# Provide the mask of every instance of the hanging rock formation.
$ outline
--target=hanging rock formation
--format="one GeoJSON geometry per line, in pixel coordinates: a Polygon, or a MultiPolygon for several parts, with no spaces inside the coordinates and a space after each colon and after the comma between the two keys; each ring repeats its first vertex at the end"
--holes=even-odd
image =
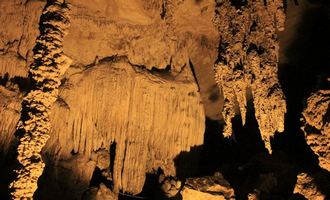
{"type": "Polygon", "coordinates": [[[172,73],[179,73],[184,66],[190,63],[194,66],[196,78],[197,78],[202,99],[205,109],[206,115],[214,119],[221,119],[221,113],[220,113],[222,98],[218,93],[218,88],[215,87],[214,73],[212,69],[217,56],[217,48],[219,41],[219,33],[211,21],[214,17],[215,1],[211,0],[196,1],[194,0],[137,0],[133,2],[129,2],[126,0],[98,0],[98,2],[93,4],[86,0],[69,0],[72,6],[71,17],[71,25],[69,29],[69,33],[64,42],[64,51],[73,59],[73,63],[87,65],[94,63],[95,57],[102,58],[114,56],[126,56],[130,63],[152,69],[165,69],[170,67],[172,73]],[[215,93],[215,98],[210,99],[215,93]]]}
{"type": "Polygon", "coordinates": [[[269,137],[273,136],[276,131],[281,132],[284,130],[284,115],[286,112],[286,104],[277,76],[279,42],[278,44],[276,32],[284,29],[285,14],[284,13],[284,4],[282,0],[260,0],[256,1],[221,1],[217,4],[215,24],[218,28],[220,36],[219,53],[218,61],[215,66],[216,80],[224,95],[224,107],[223,114],[226,126],[223,134],[227,137],[232,134],[232,119],[237,113],[234,108],[238,105],[244,126],[247,107],[247,96],[248,90],[252,90],[252,96],[254,103],[255,115],[259,125],[259,128],[267,149],[271,151],[269,137]]]}
{"type": "MultiPolygon", "coordinates": [[[[1,136],[0,143],[0,152],[3,152],[3,154],[7,154],[8,149],[9,151],[10,142],[7,142],[13,140],[15,129],[18,121],[20,117],[20,103],[19,99],[22,99],[21,95],[20,95],[13,91],[11,91],[2,86],[0,86],[0,116],[1,114],[0,129],[1,136]]],[[[1,155],[2,158],[5,155],[1,155]]]]}
{"type": "MultiPolygon", "coordinates": [[[[65,40],[44,41],[42,32],[36,45],[42,46],[44,42],[62,46],[65,54],[72,58],[72,68],[62,80],[63,86],[51,114],[51,122],[52,132],[44,151],[58,159],[70,160],[71,153],[84,154],[87,158],[94,152],[104,148],[109,150],[110,145],[116,146],[113,174],[115,189],[135,193],[141,191],[146,173],[161,167],[167,175],[175,175],[176,171],[173,159],[183,151],[189,152],[191,147],[201,145],[203,141],[204,125],[205,117],[195,78],[189,68],[191,62],[200,68],[210,68],[216,57],[218,34],[212,23],[215,2],[211,0],[201,2],[175,1],[158,2],[154,1],[137,1],[129,5],[126,1],[99,1],[93,4],[88,1],[72,0],[70,4],[70,26],[65,40]],[[128,58],[124,63],[116,63],[115,67],[103,66],[108,58],[121,55],[128,58]],[[156,78],[163,75],[153,71],[157,68],[164,70],[164,78],[156,78]],[[209,52],[210,57],[206,59],[201,52],[209,52]],[[171,73],[166,73],[169,66],[171,73]],[[88,76],[93,73],[95,77],[88,76]],[[140,71],[143,68],[149,69],[140,71]]],[[[13,77],[23,79],[27,76],[29,64],[40,61],[31,52],[38,34],[38,22],[45,6],[44,1],[23,1],[1,1],[0,5],[7,14],[0,16],[1,23],[8,31],[1,31],[0,72],[1,78],[7,74],[10,82],[13,77]],[[17,27],[12,22],[17,22],[17,27]],[[21,12],[9,12],[13,10],[21,12]]],[[[3,99],[13,102],[13,110],[8,109],[9,105],[0,108],[1,116],[8,116],[0,120],[2,148],[4,152],[8,149],[19,116],[21,93],[18,89],[11,91],[6,86],[1,93],[3,99]],[[8,123],[3,120],[9,118],[8,123]]],[[[50,105],[56,98],[51,97],[46,100],[50,105]]],[[[206,87],[203,97],[207,100],[208,96],[206,87]]],[[[208,88],[212,86],[212,82],[205,82],[208,88]]],[[[37,69],[29,73],[37,76],[37,69]]],[[[213,73],[208,73],[211,78],[213,73]]],[[[24,102],[30,102],[27,98],[24,102]]],[[[214,109],[208,109],[214,113],[214,109]]]]}
{"type": "Polygon", "coordinates": [[[164,170],[166,175],[176,175],[175,166],[173,160],[182,151],[189,152],[191,147],[203,144],[204,123],[205,118],[197,87],[189,68],[185,67],[180,74],[174,77],[168,72],[154,73],[133,66],[120,59],[102,63],[96,66],[73,74],[69,76],[60,93],[60,100],[57,105],[52,119],[54,136],[50,139],[47,146],[54,151],[66,156],[70,156],[71,152],[85,154],[88,158],[94,150],[109,149],[110,145],[114,145],[115,149],[114,159],[113,178],[115,189],[136,194],[142,191],[146,172],[152,172],[160,167],[164,170]]]}
{"type": "MultiPolygon", "coordinates": [[[[113,56],[127,56],[130,63],[152,69],[164,69],[170,66],[172,73],[178,73],[185,64],[191,63],[194,67],[207,117],[214,119],[221,119],[220,109],[222,100],[217,87],[215,87],[214,73],[212,69],[217,56],[217,50],[219,34],[212,22],[215,4],[215,0],[191,1],[161,1],[150,0],[144,1],[138,0],[128,4],[126,0],[99,0],[93,3],[87,0],[66,0],[71,4],[70,18],[71,24],[63,44],[64,51],[72,60],[74,65],[89,65],[95,62],[97,56],[100,59],[113,56]]],[[[9,78],[20,77],[27,77],[28,69],[33,59],[32,49],[38,34],[38,24],[42,10],[45,5],[45,1],[30,1],[14,0],[10,1],[0,0],[1,11],[0,22],[3,28],[0,32],[0,78],[8,73],[9,78]]]]}
{"type": "MultiPolygon", "coordinates": [[[[288,135],[276,137],[276,152],[262,156],[256,153],[264,150],[259,141],[259,129],[267,149],[271,150],[269,138],[284,129],[285,99],[277,78],[279,51],[277,32],[283,30],[285,18],[283,0],[95,0],[0,0],[0,96],[0,199],[10,193],[6,190],[10,180],[11,160],[19,138],[19,177],[11,185],[13,198],[58,199],[115,199],[119,197],[148,198],[148,191],[141,191],[154,184],[156,193],[174,198],[181,195],[186,199],[232,199],[236,198],[261,199],[265,198],[288,199],[293,188],[297,170],[301,170],[300,158],[300,147],[307,144],[300,144],[295,135],[288,130],[288,135]],[[223,123],[227,123],[223,134],[227,137],[232,135],[232,118],[241,115],[242,123],[248,122],[237,135],[237,143],[223,138],[218,133],[223,123]],[[246,112],[254,110],[258,126],[246,119],[246,112]],[[220,175],[206,176],[220,168],[235,189],[220,175]],[[165,178],[158,183],[151,178],[161,170],[165,178]],[[251,98],[255,108],[246,107],[251,98]],[[299,156],[291,155],[287,159],[288,152],[297,152],[299,156]],[[197,172],[203,176],[191,178],[197,172]]],[[[328,175],[329,165],[329,93],[327,88],[314,93],[307,101],[303,117],[303,126],[307,142],[319,157],[321,167],[325,169],[319,176],[328,175]]],[[[305,1],[296,9],[293,1],[287,1],[290,21],[287,25],[281,56],[288,63],[293,59],[301,60],[291,48],[309,31],[300,31],[298,23],[305,24],[316,9],[319,1],[305,1]],[[313,3],[311,10],[303,12],[299,9],[313,3]],[[291,27],[292,17],[297,25],[291,27]]],[[[296,192],[312,199],[329,191],[312,172],[298,176],[296,192]]],[[[285,78],[290,78],[300,66],[296,65],[288,71],[281,67],[281,83],[285,84],[285,92],[291,93],[295,86],[287,85],[285,78]]]]}
{"type": "MultiPolygon", "coordinates": [[[[115,149],[115,153],[110,155],[113,167],[112,172],[115,189],[135,194],[142,190],[147,172],[152,173],[160,167],[164,170],[165,174],[175,176],[176,172],[174,160],[181,152],[189,152],[193,146],[202,145],[203,140],[205,117],[197,85],[191,71],[187,66],[176,76],[172,76],[170,72],[153,72],[130,65],[124,57],[110,60],[101,60],[98,65],[88,68],[70,67],[64,79],[65,83],[60,88],[59,97],[52,110],[51,116],[52,132],[44,151],[48,154],[53,155],[54,160],[66,159],[68,163],[73,154],[83,154],[88,158],[94,159],[94,152],[104,149],[110,152],[111,147],[115,149]]],[[[81,165],[73,166],[69,170],[73,172],[81,165]]],[[[197,159],[195,163],[185,163],[188,165],[197,164],[197,159]]],[[[17,98],[15,106],[21,100],[17,98]]],[[[0,114],[7,112],[5,108],[0,114]]],[[[7,137],[11,137],[11,131],[7,137]]],[[[52,187],[49,183],[48,187],[52,187]]]]}
{"type": "Polygon", "coordinates": [[[70,61],[63,53],[62,46],[63,38],[66,34],[66,30],[69,25],[68,9],[67,5],[62,2],[56,1],[49,1],[44,10],[40,20],[40,35],[37,39],[34,51],[34,62],[31,66],[30,71],[30,76],[33,86],[31,90],[24,98],[22,104],[21,118],[18,126],[19,134],[19,144],[17,148],[18,154],[17,159],[21,165],[17,171],[17,179],[12,182],[10,188],[13,190],[12,195],[12,199],[32,198],[37,188],[37,182],[43,171],[45,165],[41,157],[41,151],[48,139],[51,127],[50,119],[49,117],[52,104],[55,102],[58,94],[58,88],[60,84],[60,77],[70,65],[70,61]]]}

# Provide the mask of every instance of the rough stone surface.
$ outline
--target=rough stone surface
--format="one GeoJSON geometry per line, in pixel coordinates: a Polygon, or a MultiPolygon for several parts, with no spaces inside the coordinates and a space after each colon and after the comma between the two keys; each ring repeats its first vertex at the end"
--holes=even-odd
{"type": "Polygon", "coordinates": [[[235,196],[233,188],[230,185],[224,178],[221,173],[217,173],[213,176],[208,177],[192,178],[187,179],[181,192],[183,200],[198,200],[202,199],[209,200],[231,200],[235,199],[235,196]]]}
{"type": "Polygon", "coordinates": [[[61,149],[61,154],[69,156],[71,152],[82,153],[89,157],[93,151],[104,148],[109,149],[111,145],[115,145],[115,151],[114,160],[113,176],[115,189],[130,192],[136,194],[140,192],[143,186],[146,172],[162,167],[166,175],[175,175],[174,158],[182,151],[190,151],[190,147],[203,144],[204,122],[204,114],[197,88],[189,68],[185,68],[178,76],[174,77],[167,73],[161,74],[154,74],[131,65],[124,61],[113,61],[95,66],[69,76],[59,95],[60,99],[53,116],[53,136],[47,144],[50,149],[61,149]]]}
{"type": "MultiPolygon", "coordinates": [[[[68,159],[74,154],[78,153],[93,158],[93,152],[103,148],[109,151],[111,145],[115,146],[115,154],[111,155],[114,159],[113,178],[115,188],[135,194],[140,192],[143,186],[146,172],[152,172],[160,166],[166,174],[175,176],[176,171],[173,159],[183,151],[189,152],[191,147],[201,145],[203,141],[204,125],[205,117],[197,86],[189,68],[184,68],[180,74],[174,77],[169,73],[150,72],[133,66],[120,57],[118,61],[101,61],[98,65],[88,68],[70,68],[63,84],[60,90],[59,97],[54,106],[51,117],[52,127],[52,134],[46,146],[45,151],[60,158],[68,159]]],[[[18,106],[20,99],[16,99],[18,106]]],[[[12,126],[16,125],[13,119],[12,126]]],[[[2,112],[7,112],[5,108],[2,112]]],[[[100,162],[98,165],[103,166],[100,162]]]]}
{"type": "MultiPolygon", "coordinates": [[[[217,56],[217,48],[219,39],[218,32],[212,22],[215,4],[214,0],[194,1],[159,1],[151,0],[143,1],[139,0],[129,4],[124,0],[99,0],[92,3],[86,0],[67,0],[71,5],[71,25],[63,43],[65,52],[72,60],[74,65],[90,65],[101,59],[113,56],[127,56],[130,63],[151,69],[161,69],[170,68],[173,73],[177,73],[186,65],[193,65],[200,89],[201,96],[205,106],[206,115],[213,119],[222,119],[220,111],[222,99],[214,79],[213,65],[217,56]]],[[[7,74],[10,78],[27,76],[30,65],[33,61],[33,48],[36,38],[39,34],[38,25],[41,13],[47,1],[17,0],[10,1],[0,0],[0,6],[3,11],[0,17],[0,23],[3,28],[0,32],[0,78],[7,74]]]]}
{"type": "Polygon", "coordinates": [[[254,102],[255,115],[259,125],[259,128],[267,149],[271,152],[270,141],[269,137],[273,136],[276,131],[280,132],[284,131],[284,115],[286,112],[286,103],[277,77],[278,63],[278,55],[279,45],[276,32],[284,29],[284,24],[285,18],[283,1],[279,0],[260,1],[239,4],[234,6],[230,1],[222,1],[217,4],[215,24],[218,28],[220,36],[219,53],[218,61],[215,66],[216,79],[225,96],[223,114],[226,125],[224,132],[225,137],[232,135],[232,119],[237,113],[241,114],[243,126],[245,123],[247,104],[247,92],[251,89],[254,102]],[[234,110],[238,104],[239,111],[234,110]]]}
{"type": "Polygon", "coordinates": [[[93,160],[96,164],[96,165],[100,170],[104,170],[109,169],[110,165],[110,155],[109,151],[105,150],[106,149],[101,149],[101,150],[93,152],[92,151],[91,160],[93,160]]]}
{"type": "Polygon", "coordinates": [[[13,133],[15,132],[16,124],[20,117],[20,101],[19,101],[22,97],[14,91],[11,91],[2,86],[0,86],[0,111],[1,115],[0,126],[0,147],[1,153],[2,151],[4,155],[0,155],[2,156],[6,155],[10,145],[10,141],[13,141],[14,136],[13,133]]]}
{"type": "Polygon", "coordinates": [[[164,194],[165,196],[169,198],[174,197],[178,194],[180,189],[181,189],[182,184],[181,181],[176,179],[177,178],[171,177],[166,177],[162,174],[161,176],[160,174],[158,181],[161,186],[160,185],[161,190],[164,194]]]}
{"type": "Polygon", "coordinates": [[[39,33],[38,27],[39,22],[42,11],[46,3],[42,1],[28,1],[23,6],[21,0],[6,1],[2,0],[0,3],[0,8],[1,12],[0,19],[1,28],[0,33],[0,77],[7,73],[8,73],[10,77],[19,76],[25,77],[27,76],[30,65],[33,61],[33,54],[32,49],[35,44],[35,40],[39,33]]]}
{"type": "Polygon", "coordinates": [[[83,196],[82,200],[115,200],[116,198],[114,193],[102,183],[101,183],[99,187],[97,188],[95,187],[91,188],[87,191],[85,193],[83,196]]]}
{"type": "Polygon", "coordinates": [[[320,190],[318,186],[314,180],[314,178],[309,175],[305,173],[302,173],[297,176],[297,182],[294,189],[294,193],[300,194],[302,195],[309,200],[325,200],[326,198],[326,197],[320,190]]]}
{"type": "MultiPolygon", "coordinates": [[[[73,5],[72,16],[72,25],[64,45],[65,51],[73,58],[74,62],[82,63],[86,65],[94,62],[96,56],[101,58],[116,55],[120,56],[123,55],[127,56],[130,62],[136,65],[142,65],[149,69],[154,68],[165,69],[169,64],[173,71],[179,72],[183,66],[189,62],[189,55],[196,45],[195,42],[201,42],[200,34],[206,41],[206,45],[208,38],[218,35],[212,25],[212,21],[214,9],[214,1],[209,0],[198,3],[191,1],[156,1],[152,0],[144,1],[140,0],[128,3],[124,0],[99,1],[92,5],[87,1],[73,0],[69,2],[73,5]],[[75,39],[79,37],[79,42],[75,39]]],[[[216,50],[216,46],[212,47],[216,50]]]]}
{"type": "Polygon", "coordinates": [[[125,0],[100,0],[92,4],[86,0],[69,0],[72,5],[71,21],[72,21],[68,36],[64,42],[64,50],[73,60],[74,64],[78,64],[89,65],[100,59],[113,56],[127,56],[130,63],[151,69],[162,69],[169,68],[173,74],[180,72],[183,67],[187,65],[193,65],[207,116],[213,119],[222,119],[221,112],[220,113],[222,99],[217,87],[215,87],[214,73],[212,69],[217,56],[217,48],[219,41],[219,34],[212,22],[213,17],[214,18],[215,0],[206,0],[200,1],[188,0],[184,1],[180,0],[137,0],[129,3],[125,0]]]}
{"type": "MultiPolygon", "coordinates": [[[[129,4],[125,1],[98,1],[92,4],[87,1],[74,1],[65,1],[71,5],[70,18],[71,26],[63,43],[64,52],[72,58],[73,73],[84,74],[71,76],[80,82],[69,81],[70,77],[62,80],[63,84],[66,79],[72,85],[84,84],[85,89],[77,86],[71,88],[80,88],[87,95],[98,91],[90,89],[111,83],[121,85],[121,80],[126,81],[113,95],[111,90],[101,90],[94,100],[81,98],[79,93],[69,94],[69,86],[65,84],[62,95],[57,101],[52,117],[53,138],[49,141],[45,151],[66,159],[71,156],[71,152],[84,154],[88,157],[101,148],[109,148],[111,144],[116,145],[116,152],[114,180],[116,189],[123,189],[133,193],[139,192],[143,188],[145,171],[151,171],[157,167],[162,166],[167,174],[176,175],[173,158],[183,151],[189,151],[191,146],[202,144],[204,128],[204,114],[194,77],[189,71],[189,79],[176,82],[191,65],[190,60],[198,67],[211,68],[216,57],[218,34],[212,23],[215,2],[210,0],[201,2],[185,1],[163,1],[137,1],[129,4]],[[128,58],[128,62],[140,66],[136,67],[129,66],[128,71],[117,77],[122,72],[112,71],[115,75],[108,77],[105,73],[100,77],[91,78],[89,83],[83,81],[85,74],[80,71],[86,68],[86,73],[93,73],[90,67],[119,54],[128,58]],[[147,75],[144,81],[132,81],[132,76],[125,77],[139,68],[164,69],[169,66],[171,73],[169,79],[157,78],[157,74],[153,76],[147,75]],[[135,108],[140,103],[157,102],[153,108],[143,107],[135,108]],[[86,112],[95,111],[104,106],[104,115],[95,112],[85,119],[86,112]],[[138,110],[141,114],[127,118],[129,114],[138,110]],[[145,134],[149,134],[152,139],[142,140],[145,134]],[[203,56],[201,52],[209,52],[210,57],[203,56]],[[141,139],[129,140],[139,134],[141,139]],[[141,148],[141,156],[135,158],[141,148]],[[82,100],[73,107],[70,101],[75,105],[77,100],[82,100]],[[135,106],[129,104],[137,99],[135,106]],[[148,115],[147,124],[142,126],[148,115]],[[126,174],[121,181],[122,171],[126,174]],[[163,141],[171,140],[163,146],[163,141]],[[138,182],[127,183],[132,179],[138,182]],[[155,89],[149,92],[149,87],[155,89]],[[109,97],[114,97],[111,103],[109,97]],[[156,87],[150,86],[159,83],[156,87]],[[72,120],[66,121],[69,116],[72,120]],[[102,83],[103,79],[109,80],[102,83]],[[137,96],[140,91],[142,96],[137,96]],[[135,86],[141,89],[135,90],[135,86]],[[93,102],[94,108],[90,107],[93,102]],[[183,85],[187,85],[178,90],[183,85]]],[[[0,51],[0,77],[25,79],[28,75],[29,67],[38,59],[32,48],[37,45],[50,45],[49,41],[43,40],[43,34],[39,35],[38,26],[46,1],[16,1],[0,1],[0,6],[5,13],[0,15],[0,21],[3,28],[0,33],[1,42],[0,51]]],[[[19,115],[15,110],[20,111],[21,95],[12,91],[13,98],[9,97],[5,88],[1,93],[4,99],[9,99],[15,103],[14,110],[10,111],[9,104],[1,108],[0,113],[6,117],[1,119],[1,140],[3,151],[8,149],[19,115]],[[7,119],[11,123],[6,123],[2,119],[7,119]]],[[[47,72],[41,74],[32,70],[29,74],[34,74],[37,82],[42,82],[39,75],[51,75],[47,72]]],[[[203,99],[208,101],[209,91],[204,89],[203,99]]],[[[215,118],[219,117],[215,109],[208,109],[215,118]]],[[[212,80],[200,83],[212,87],[212,80]]],[[[61,38],[61,41],[51,40],[55,45],[62,45],[61,38]]],[[[46,97],[50,103],[56,99],[46,97]]],[[[149,74],[145,71],[136,74],[149,74]]],[[[214,75],[208,73],[209,78],[214,75]]]]}
{"type": "Polygon", "coordinates": [[[67,159],[62,159],[54,157],[46,163],[46,169],[45,169],[42,177],[39,181],[38,189],[35,195],[34,194],[34,199],[47,199],[52,200],[61,199],[81,199],[83,195],[87,188],[89,188],[91,179],[95,168],[96,167],[96,163],[87,158],[83,155],[76,154],[67,159]]]}
{"type": "Polygon", "coordinates": [[[19,134],[19,144],[17,148],[18,154],[17,159],[21,166],[16,170],[17,176],[15,180],[9,185],[12,190],[12,199],[32,198],[34,193],[38,187],[37,182],[43,171],[45,165],[41,157],[41,151],[48,139],[51,126],[49,117],[52,104],[55,102],[58,94],[58,88],[60,84],[60,78],[70,65],[70,59],[65,56],[62,49],[62,42],[69,24],[69,10],[66,4],[56,1],[52,2],[48,2],[40,18],[40,34],[37,39],[34,49],[34,63],[30,65],[29,77],[33,83],[33,87],[23,99],[22,105],[21,118],[18,126],[19,134]]]}
{"type": "MultiPolygon", "coordinates": [[[[99,169],[107,185],[103,184],[89,190],[91,199],[116,199],[119,191],[131,196],[139,193],[145,183],[146,173],[152,173],[160,167],[168,178],[163,180],[161,187],[168,197],[174,196],[179,190],[179,181],[171,177],[199,168],[198,161],[183,163],[188,166],[175,166],[177,158],[192,157],[198,159],[194,151],[199,151],[203,142],[205,116],[211,120],[222,120],[222,104],[224,104],[225,136],[231,136],[231,118],[240,113],[244,125],[247,108],[246,101],[253,98],[255,114],[266,147],[271,151],[269,139],[276,131],[282,132],[286,106],[277,77],[278,48],[277,31],[283,29],[284,15],[282,1],[278,0],[138,0],[134,1],[120,0],[62,0],[55,1],[36,0],[0,0],[0,86],[0,159],[16,141],[14,135],[20,116],[30,112],[22,102],[35,105],[47,104],[45,130],[51,136],[41,154],[46,166],[35,195],[40,199],[79,199],[90,184],[93,172],[99,169]],[[71,27],[66,27],[68,34],[62,41],[55,33],[51,38],[40,33],[39,21],[52,24],[56,28],[60,27],[54,16],[46,19],[44,9],[47,3],[69,3],[71,27]],[[46,63],[56,57],[57,50],[49,54],[38,50],[37,46],[51,48],[60,44],[60,51],[72,59],[71,67],[66,71],[67,63],[64,68],[54,70],[63,77],[52,76],[53,71],[42,67],[30,70],[37,63],[46,63]],[[58,95],[41,96],[59,86],[58,95]],[[31,89],[35,92],[37,87],[38,92],[34,93],[40,101],[27,91],[31,89]],[[45,78],[57,79],[52,86],[45,78]]],[[[329,90],[318,90],[307,100],[303,120],[307,143],[319,157],[321,167],[329,171],[329,90]]],[[[243,172],[249,181],[239,180],[246,196],[251,199],[278,198],[277,193],[291,187],[286,179],[297,176],[291,172],[282,172],[294,165],[290,162],[288,166],[250,174],[248,170],[243,172]]],[[[192,199],[230,199],[234,196],[211,192],[208,185],[218,185],[212,176],[192,179],[190,184],[197,187],[186,186],[182,193],[190,195],[192,199]],[[208,186],[203,187],[192,180],[205,180],[208,186]]],[[[297,26],[291,27],[289,22],[289,31],[284,33],[286,39],[281,41],[288,51],[282,51],[281,62],[299,58],[287,53],[297,36],[306,37],[297,26]]],[[[29,144],[19,149],[20,159],[33,149],[39,163],[41,150],[47,138],[36,145],[29,144]]],[[[314,189],[325,185],[317,182],[314,174],[298,177],[300,183],[312,180],[314,189]]],[[[304,24],[308,16],[291,12],[291,17],[304,24]]],[[[34,175],[32,190],[36,189],[36,181],[43,168],[42,163],[34,175]]],[[[304,7],[312,1],[300,1],[298,7],[304,7]]],[[[266,162],[262,161],[252,169],[265,167],[266,162]]],[[[1,192],[5,181],[1,178],[1,192]]],[[[222,191],[232,191],[229,186],[222,191]]],[[[0,163],[5,168],[8,163],[0,163]]],[[[316,8],[317,0],[312,5],[316,8]]],[[[241,158],[232,157],[236,161],[241,158]]],[[[297,12],[301,9],[291,9],[297,12]]]]}
{"type": "Polygon", "coordinates": [[[307,100],[306,107],[303,112],[303,121],[304,125],[302,128],[304,131],[306,136],[306,140],[308,144],[317,155],[318,155],[320,164],[321,167],[329,171],[330,171],[330,90],[319,90],[311,95],[307,100]]]}

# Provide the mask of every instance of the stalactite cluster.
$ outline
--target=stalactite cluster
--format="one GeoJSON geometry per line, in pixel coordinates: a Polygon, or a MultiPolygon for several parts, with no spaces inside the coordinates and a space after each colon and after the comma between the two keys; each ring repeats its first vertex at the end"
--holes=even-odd
{"type": "MultiPolygon", "coordinates": [[[[151,173],[160,166],[166,175],[176,176],[176,168],[175,159],[183,152],[189,152],[195,146],[203,145],[203,136],[205,128],[205,115],[196,84],[190,68],[186,67],[174,78],[164,74],[153,74],[148,71],[133,66],[124,59],[118,58],[111,62],[101,62],[96,66],[70,76],[69,80],[64,83],[59,94],[62,104],[55,104],[51,118],[53,124],[52,129],[53,134],[47,145],[46,150],[58,152],[64,156],[70,157],[72,152],[76,154],[83,154],[89,159],[94,152],[104,149],[114,148],[111,154],[113,168],[110,172],[113,177],[113,187],[116,194],[120,191],[132,194],[137,194],[141,192],[145,183],[146,173],[151,173]]],[[[189,169],[188,165],[192,165],[195,161],[186,162],[185,173],[190,174],[195,169],[189,169]]]]}
{"type": "Polygon", "coordinates": [[[56,101],[58,94],[58,90],[60,83],[60,78],[69,66],[71,61],[68,57],[64,55],[62,43],[67,30],[69,26],[69,10],[68,5],[64,2],[59,0],[57,1],[48,1],[41,16],[39,26],[40,34],[37,39],[34,49],[34,62],[30,67],[29,76],[32,82],[32,87],[30,91],[24,98],[22,104],[21,118],[17,128],[19,136],[18,155],[17,159],[20,164],[20,168],[16,170],[17,176],[15,180],[10,185],[12,192],[11,194],[13,199],[27,199],[32,198],[37,188],[37,182],[42,173],[45,166],[41,156],[41,150],[45,145],[49,137],[49,133],[51,128],[50,117],[49,119],[52,104],[56,101]]]}
{"type": "Polygon", "coordinates": [[[217,62],[215,66],[216,80],[224,95],[224,107],[223,114],[226,125],[224,131],[224,135],[228,137],[232,134],[232,120],[237,113],[235,113],[235,108],[238,104],[242,120],[244,126],[247,109],[247,91],[251,89],[254,103],[255,114],[262,137],[268,150],[271,151],[269,139],[276,131],[282,132],[284,129],[284,115],[286,112],[286,107],[285,98],[282,91],[277,77],[279,44],[276,32],[284,29],[285,18],[283,0],[272,0],[242,1],[238,4],[233,1],[225,0],[217,3],[215,23],[218,28],[220,36],[219,53],[217,62]]]}

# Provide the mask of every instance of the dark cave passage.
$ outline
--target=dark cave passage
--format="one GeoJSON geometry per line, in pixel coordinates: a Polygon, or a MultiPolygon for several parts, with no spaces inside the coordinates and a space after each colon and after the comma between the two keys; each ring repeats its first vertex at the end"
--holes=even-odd
{"type": "MultiPolygon", "coordinates": [[[[304,102],[311,93],[316,90],[316,86],[326,89],[330,88],[324,84],[326,82],[325,77],[329,77],[330,73],[329,67],[330,65],[329,54],[330,36],[330,20],[326,8],[328,3],[324,1],[323,2],[312,6],[304,11],[301,21],[297,25],[295,36],[293,41],[288,44],[281,44],[288,46],[283,53],[287,58],[282,63],[280,58],[279,73],[279,78],[284,92],[286,96],[287,106],[288,111],[286,115],[285,128],[285,134],[278,134],[275,136],[274,149],[281,149],[285,151],[295,159],[304,170],[311,170],[317,166],[317,158],[309,148],[305,141],[304,134],[300,129],[301,125],[300,119],[304,106],[304,102]]],[[[285,42],[285,32],[280,35],[285,42]]],[[[311,2],[317,3],[316,0],[311,2]]]]}

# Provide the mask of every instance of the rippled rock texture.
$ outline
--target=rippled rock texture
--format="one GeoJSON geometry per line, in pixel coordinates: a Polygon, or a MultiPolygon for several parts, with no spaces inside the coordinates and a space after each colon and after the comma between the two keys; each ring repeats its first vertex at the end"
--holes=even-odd
{"type": "MultiPolygon", "coordinates": [[[[301,143],[284,125],[288,102],[282,91],[284,81],[278,78],[280,53],[278,33],[284,30],[286,17],[285,9],[293,11],[282,41],[285,51],[281,51],[282,62],[289,62],[292,56],[287,53],[290,41],[299,34],[302,38],[305,33],[296,27],[300,10],[289,7],[281,0],[115,0],[98,0],[93,2],[85,0],[0,0],[0,148],[0,175],[6,175],[0,181],[0,194],[7,193],[15,199],[29,198],[40,199],[108,199],[145,197],[152,176],[162,170],[163,180],[153,183],[165,196],[175,198],[181,195],[185,199],[232,199],[243,196],[252,199],[289,197],[294,187],[292,177],[296,177],[297,162],[291,155],[306,156],[299,148],[292,154],[291,144],[301,143]],[[207,176],[214,173],[213,169],[202,175],[200,168],[212,169],[225,168],[227,182],[222,175],[207,176]],[[278,152],[286,154],[288,161],[272,159],[278,152]],[[202,162],[216,163],[213,167],[205,166],[202,162]],[[277,164],[272,167],[267,166],[267,160],[277,164]],[[272,155],[265,152],[263,142],[268,150],[272,155]],[[218,134],[210,137],[212,131],[218,134]],[[284,182],[281,177],[289,177],[284,182]],[[207,141],[213,145],[208,147],[207,141]],[[15,169],[16,174],[10,174],[15,169]]],[[[298,100],[306,103],[303,113],[302,123],[308,145],[318,157],[325,174],[329,167],[329,89],[317,88],[305,99],[299,96],[298,100]]],[[[325,193],[314,173],[298,176],[297,188],[310,182],[321,192],[325,193]]],[[[316,8],[317,1],[307,1],[301,7],[311,4],[316,8]]],[[[298,113],[297,122],[303,110],[294,110],[298,113]]],[[[292,105],[292,96],[286,94],[292,105]]],[[[286,123],[295,120],[288,117],[286,123]]],[[[287,69],[282,69],[284,75],[287,69]]]]}
{"type": "Polygon", "coordinates": [[[270,139],[276,132],[284,132],[284,116],[286,112],[286,107],[285,98],[280,86],[277,76],[278,63],[279,57],[279,43],[277,37],[277,31],[283,31],[285,19],[283,0],[271,0],[269,1],[256,1],[252,2],[242,1],[233,1],[238,2],[236,5],[230,1],[221,1],[217,4],[216,11],[216,24],[218,28],[220,36],[219,53],[217,62],[215,66],[216,80],[224,95],[224,108],[222,112],[226,126],[224,130],[224,135],[228,137],[232,134],[232,120],[236,114],[240,113],[243,126],[246,118],[248,91],[252,92],[252,96],[254,104],[255,114],[263,140],[267,149],[271,152],[270,139]],[[240,111],[235,111],[238,105],[240,111]]]}
{"type": "Polygon", "coordinates": [[[318,155],[321,167],[329,171],[330,171],[330,110],[330,90],[319,90],[311,95],[307,100],[306,107],[303,112],[303,118],[304,126],[302,127],[304,131],[306,136],[306,140],[308,144],[317,155],[318,155]]]}

